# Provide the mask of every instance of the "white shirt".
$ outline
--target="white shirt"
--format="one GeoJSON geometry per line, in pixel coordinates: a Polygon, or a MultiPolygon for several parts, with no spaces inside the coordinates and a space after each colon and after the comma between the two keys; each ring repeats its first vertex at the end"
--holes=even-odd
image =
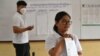
{"type": "MultiPolygon", "coordinates": [[[[54,48],[56,44],[59,40],[59,39],[61,36],[55,32],[53,32],[55,33],[47,38],[45,44],[46,42],[46,48],[48,51],[48,53],[50,49],[54,48]]],[[[78,37],[75,35],[71,34],[73,39],[75,42],[76,48],[77,46],[77,51],[82,51],[82,48],[79,41],[78,37]]],[[[64,46],[64,48],[60,56],[67,56],[66,48],[64,46]]]]}
{"type": "MultiPolygon", "coordinates": [[[[19,44],[28,43],[29,41],[28,36],[28,32],[26,31],[22,33],[20,33],[16,34],[18,33],[14,33],[13,42],[14,43],[19,44]]],[[[25,20],[24,20],[22,15],[17,12],[14,16],[13,19],[13,26],[17,26],[21,28],[25,28],[26,27],[25,20]]]]}

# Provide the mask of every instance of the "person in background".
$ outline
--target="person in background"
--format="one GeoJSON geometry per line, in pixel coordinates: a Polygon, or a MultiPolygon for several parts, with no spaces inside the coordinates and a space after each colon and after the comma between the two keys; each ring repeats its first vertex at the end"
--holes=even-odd
{"type": "Polygon", "coordinates": [[[30,56],[30,49],[29,42],[28,31],[32,30],[33,28],[33,26],[26,26],[26,24],[25,19],[23,15],[25,14],[26,10],[27,3],[24,1],[18,1],[17,4],[17,10],[13,18],[13,24],[12,28],[13,26],[13,31],[14,35],[13,39],[12,43],[13,41],[13,45],[14,47],[16,52],[16,56],[30,56]]]}
{"type": "Polygon", "coordinates": [[[79,56],[82,56],[82,48],[79,41],[78,37],[76,35],[69,33],[68,34],[68,30],[71,24],[71,17],[68,13],[64,11],[61,11],[56,14],[54,28],[53,27],[54,31],[54,34],[49,36],[46,40],[45,44],[46,42],[46,49],[47,49],[50,56],[67,56],[67,53],[65,47],[66,49],[65,45],[64,38],[70,38],[75,41],[75,44],[77,48],[77,52],[79,56]]]}

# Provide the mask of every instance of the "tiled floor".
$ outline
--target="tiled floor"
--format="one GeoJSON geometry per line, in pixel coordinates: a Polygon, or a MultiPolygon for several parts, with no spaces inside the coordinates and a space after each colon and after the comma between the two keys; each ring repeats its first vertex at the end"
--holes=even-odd
{"type": "MultiPolygon", "coordinates": [[[[100,41],[81,41],[82,46],[83,50],[83,56],[100,56],[100,41]]],[[[31,50],[31,56],[32,56],[32,52],[35,52],[35,56],[48,56],[46,49],[45,51],[45,46],[44,42],[30,42],[31,50]]],[[[15,51],[13,47],[12,43],[7,42],[9,43],[4,42],[6,43],[0,43],[0,56],[15,56],[15,51]]]]}

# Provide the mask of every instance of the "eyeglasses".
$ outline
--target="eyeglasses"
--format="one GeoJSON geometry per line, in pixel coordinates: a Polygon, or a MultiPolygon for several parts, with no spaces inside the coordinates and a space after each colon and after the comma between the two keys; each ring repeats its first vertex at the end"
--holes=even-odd
{"type": "Polygon", "coordinates": [[[72,24],[72,21],[67,21],[66,24],[72,24]]]}
{"type": "Polygon", "coordinates": [[[72,21],[62,21],[62,23],[67,24],[72,24],[72,21]]]}

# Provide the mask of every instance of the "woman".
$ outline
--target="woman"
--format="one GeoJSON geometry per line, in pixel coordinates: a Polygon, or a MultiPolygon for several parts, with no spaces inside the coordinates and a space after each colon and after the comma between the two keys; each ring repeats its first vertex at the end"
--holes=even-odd
{"type": "Polygon", "coordinates": [[[60,12],[59,11],[56,15],[55,20],[54,30],[54,34],[52,35],[48,38],[47,37],[46,43],[46,47],[48,50],[49,55],[52,56],[67,56],[67,53],[65,47],[64,38],[73,38],[71,39],[75,41],[75,44],[77,48],[77,52],[79,56],[82,56],[82,49],[79,41],[77,37],[78,36],[76,36],[72,34],[68,34],[68,30],[70,26],[71,22],[71,20],[70,22],[71,18],[69,14],[63,11],[60,12]]]}

